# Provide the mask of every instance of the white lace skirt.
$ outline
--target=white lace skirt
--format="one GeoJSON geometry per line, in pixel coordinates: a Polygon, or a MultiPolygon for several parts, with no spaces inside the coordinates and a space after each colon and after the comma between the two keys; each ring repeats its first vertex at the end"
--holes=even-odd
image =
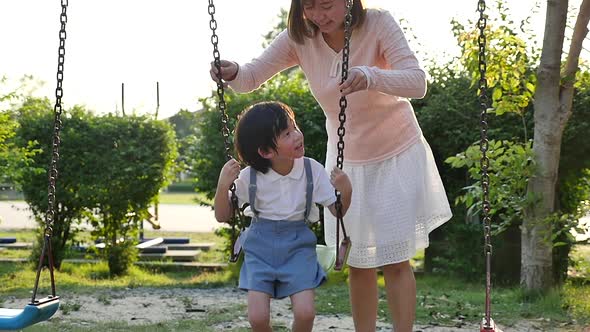
{"type": "MultiPolygon", "coordinates": [[[[344,219],[347,235],[351,238],[352,246],[347,263],[352,267],[363,268],[373,268],[408,260],[414,256],[417,250],[428,247],[429,243],[428,236],[430,232],[450,219],[452,215],[447,197],[430,148],[427,141],[423,138],[400,154],[380,162],[362,165],[344,163],[343,168],[350,178],[353,188],[352,203],[344,219]]],[[[328,246],[336,246],[336,218],[325,209],[325,239],[328,246]]],[[[336,156],[328,153],[326,169],[331,170],[336,162],[336,156]]]]}

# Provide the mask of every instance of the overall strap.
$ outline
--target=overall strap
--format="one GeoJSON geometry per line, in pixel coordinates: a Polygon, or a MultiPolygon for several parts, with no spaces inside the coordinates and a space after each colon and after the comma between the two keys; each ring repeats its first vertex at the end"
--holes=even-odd
{"type": "Polygon", "coordinates": [[[311,167],[310,159],[306,157],[304,157],[304,164],[307,183],[306,188],[306,206],[305,210],[304,219],[307,223],[308,221],[308,217],[311,210],[312,199],[313,195],[313,175],[311,167]]]}
{"type": "Polygon", "coordinates": [[[257,177],[257,171],[253,168],[251,166],[250,170],[250,174],[249,195],[249,202],[251,210],[254,213],[255,217],[258,217],[258,212],[255,208],[255,202],[257,187],[256,183],[257,177]]]}

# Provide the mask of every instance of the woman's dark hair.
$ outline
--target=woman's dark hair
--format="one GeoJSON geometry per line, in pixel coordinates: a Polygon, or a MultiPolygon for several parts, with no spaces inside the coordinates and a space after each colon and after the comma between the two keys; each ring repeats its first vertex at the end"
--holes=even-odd
{"type": "MultiPolygon", "coordinates": [[[[289,37],[298,44],[303,44],[306,38],[312,38],[316,35],[318,28],[315,24],[305,18],[303,7],[304,0],[292,0],[287,23],[289,37]]],[[[362,0],[354,0],[351,12],[352,19],[351,26],[354,31],[355,27],[362,25],[366,16],[366,10],[362,0]]]]}
{"type": "Polygon", "coordinates": [[[294,114],[290,107],[283,103],[274,101],[272,102],[263,102],[252,105],[245,109],[241,114],[238,121],[235,132],[235,145],[240,161],[260,172],[266,173],[271,166],[270,160],[263,158],[259,153],[259,149],[265,151],[271,150],[276,150],[276,142],[282,131],[288,128],[291,122],[295,122],[294,114]]]}

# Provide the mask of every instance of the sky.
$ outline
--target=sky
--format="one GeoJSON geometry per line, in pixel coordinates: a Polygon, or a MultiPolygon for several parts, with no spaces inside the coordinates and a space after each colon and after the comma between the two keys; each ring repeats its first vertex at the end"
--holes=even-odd
{"type": "MultiPolygon", "coordinates": [[[[125,110],[127,114],[154,114],[156,107],[156,81],[160,84],[160,117],[169,117],[181,109],[195,111],[201,108],[198,99],[210,95],[215,86],[208,73],[212,57],[211,32],[209,28],[208,0],[120,0],[82,1],[69,0],[68,12],[63,101],[65,108],[81,103],[97,113],[121,111],[121,84],[125,83],[125,110]]],[[[31,75],[45,83],[34,92],[34,96],[48,96],[54,102],[56,79],[60,0],[0,1],[0,30],[2,34],[2,47],[0,51],[0,76],[8,77],[8,83],[0,88],[5,90],[14,85],[24,75],[31,75]]],[[[478,17],[476,0],[419,0],[407,1],[385,0],[364,0],[368,7],[379,7],[389,10],[397,20],[403,20],[417,38],[409,41],[420,58],[428,54],[440,57],[458,55],[458,48],[451,32],[450,19],[456,18],[465,23],[478,17]]],[[[244,63],[262,53],[263,36],[277,24],[280,8],[288,9],[290,0],[215,0],[220,52],[222,58],[244,63]]],[[[533,26],[541,39],[545,16],[545,1],[541,1],[540,10],[534,11],[536,0],[506,0],[513,19],[517,22],[532,14],[533,26]]]]}

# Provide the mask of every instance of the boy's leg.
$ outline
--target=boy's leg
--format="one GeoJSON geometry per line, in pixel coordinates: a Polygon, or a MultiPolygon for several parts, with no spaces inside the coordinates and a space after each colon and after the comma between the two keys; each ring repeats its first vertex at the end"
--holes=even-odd
{"type": "Polygon", "coordinates": [[[350,296],[353,319],[355,327],[355,331],[360,332],[374,332],[376,329],[377,311],[378,299],[377,273],[375,268],[366,268],[368,269],[349,267],[349,280],[350,296]]]}
{"type": "Polygon", "coordinates": [[[315,293],[313,289],[308,289],[310,290],[305,290],[290,296],[292,304],[293,310],[294,320],[292,328],[292,332],[311,332],[313,327],[313,323],[315,318],[315,293]]]}
{"type": "Polygon", "coordinates": [[[254,291],[250,290],[248,293],[248,318],[253,331],[256,332],[273,332],[270,324],[270,295],[262,292],[254,291]]]}
{"type": "Polygon", "coordinates": [[[389,309],[394,322],[394,330],[397,332],[411,332],[413,328],[413,323],[415,318],[416,302],[416,284],[412,268],[408,261],[384,266],[383,271],[385,282],[389,309]]]}

